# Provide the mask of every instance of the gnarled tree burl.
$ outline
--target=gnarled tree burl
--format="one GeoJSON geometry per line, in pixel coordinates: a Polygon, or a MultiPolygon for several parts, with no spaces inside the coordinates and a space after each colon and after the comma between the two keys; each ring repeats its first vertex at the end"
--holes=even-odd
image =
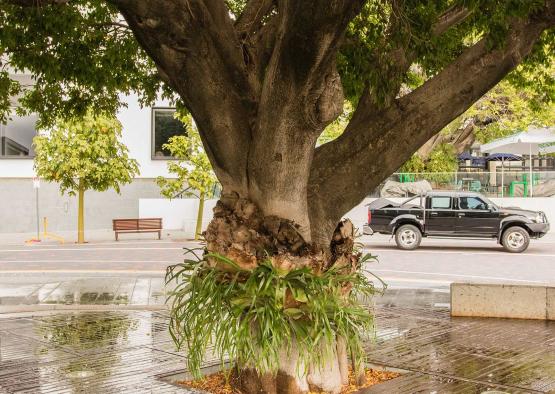
{"type": "MultiPolygon", "coordinates": [[[[316,273],[352,260],[352,252],[336,245],[352,245],[352,232],[347,224],[336,227],[342,216],[410,157],[412,153],[523,62],[541,64],[554,59],[555,0],[502,1],[330,0],[93,0],[5,0],[0,2],[6,27],[0,37],[1,49],[13,64],[42,76],[43,95],[28,97],[27,104],[36,111],[40,97],[56,101],[47,109],[66,108],[73,97],[95,102],[94,95],[107,95],[106,91],[146,90],[151,99],[158,85],[149,78],[129,78],[123,69],[145,74],[149,64],[141,57],[144,51],[156,66],[156,77],[177,94],[195,120],[208,155],[225,193],[207,233],[208,249],[239,264],[241,269],[254,269],[266,258],[283,268],[310,267],[316,273]],[[83,59],[95,59],[79,69],[68,61],[62,70],[49,74],[43,63],[26,52],[32,48],[51,60],[64,51],[55,45],[65,37],[45,32],[57,24],[41,24],[41,18],[69,18],[65,33],[76,40],[89,39],[83,46],[64,45],[73,49],[75,65],[83,59]],[[357,104],[355,111],[344,133],[335,140],[316,148],[317,137],[342,111],[345,97],[357,104]],[[37,37],[36,45],[22,48],[19,41],[5,39],[10,34],[23,34],[30,31],[37,37]],[[426,79],[415,83],[411,69],[416,63],[426,79]],[[51,81],[61,82],[60,87],[75,94],[52,94],[57,88],[51,81]],[[114,54],[119,42],[127,63],[114,54]],[[140,49],[133,55],[132,33],[140,49]],[[90,69],[96,76],[79,77],[90,69]],[[104,62],[104,52],[110,52],[110,62],[104,62]],[[86,53],[82,48],[88,45],[97,45],[86,53]],[[29,31],[18,28],[27,22],[29,31]],[[119,13],[125,19],[113,22],[119,13]],[[22,9],[34,9],[24,15],[22,9]]],[[[271,383],[251,372],[246,387],[255,392],[265,385],[268,391],[306,391],[310,385],[336,392],[345,373],[346,353],[340,337],[337,351],[327,359],[323,370],[310,365],[308,376],[297,376],[293,355],[280,359],[278,378],[271,383]]],[[[217,267],[218,261],[208,259],[207,264],[217,267]]],[[[46,63],[55,70],[57,63],[46,63]]]]}

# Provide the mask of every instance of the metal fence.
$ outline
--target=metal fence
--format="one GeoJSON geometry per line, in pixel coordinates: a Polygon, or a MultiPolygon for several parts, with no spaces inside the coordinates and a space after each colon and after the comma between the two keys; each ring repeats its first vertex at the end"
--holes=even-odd
{"type": "Polygon", "coordinates": [[[395,173],[383,182],[369,197],[378,197],[386,181],[393,181],[403,183],[420,181],[424,180],[429,182],[434,190],[450,190],[473,191],[478,192],[493,197],[518,197],[545,196],[550,193],[549,190],[553,189],[553,196],[555,193],[555,171],[546,171],[529,173],[524,171],[498,171],[494,172],[468,172],[424,173],[395,173]]]}

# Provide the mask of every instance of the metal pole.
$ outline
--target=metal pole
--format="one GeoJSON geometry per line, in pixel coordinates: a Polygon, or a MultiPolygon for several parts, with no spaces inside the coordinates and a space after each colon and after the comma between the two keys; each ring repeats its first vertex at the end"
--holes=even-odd
{"type": "Polygon", "coordinates": [[[39,188],[36,188],[36,216],[37,234],[37,240],[40,240],[40,230],[39,211],[39,188]]]}
{"type": "Polygon", "coordinates": [[[501,187],[502,185],[501,196],[503,199],[504,195],[504,157],[502,157],[502,172],[501,187]]]}
{"type": "Polygon", "coordinates": [[[532,197],[533,195],[533,168],[532,149],[532,144],[529,145],[530,164],[530,171],[529,190],[529,196],[532,197]]]}

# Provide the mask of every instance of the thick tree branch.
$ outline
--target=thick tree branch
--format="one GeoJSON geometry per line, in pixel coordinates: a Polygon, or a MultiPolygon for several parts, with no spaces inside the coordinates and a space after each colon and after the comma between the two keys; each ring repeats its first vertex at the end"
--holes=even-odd
{"type": "Polygon", "coordinates": [[[256,88],[248,71],[229,13],[223,1],[183,0],[168,0],[161,2],[145,0],[113,0],[131,28],[140,44],[155,62],[161,76],[180,96],[196,121],[205,147],[218,177],[228,191],[235,191],[245,194],[247,187],[246,160],[245,153],[248,149],[251,131],[250,116],[255,110],[256,88]]]}
{"type": "MultiPolygon", "coordinates": [[[[373,91],[374,86],[366,85],[359,100],[359,107],[366,111],[370,109],[379,110],[379,108],[388,106],[396,97],[401,89],[403,76],[407,73],[413,62],[416,57],[415,51],[411,46],[410,40],[406,40],[384,52],[381,45],[377,47],[376,52],[372,55],[375,60],[375,68],[380,71],[381,78],[391,82],[388,93],[383,98],[383,103],[376,103],[373,91]]],[[[441,35],[451,28],[456,26],[472,14],[472,10],[466,7],[459,5],[454,5],[441,14],[433,25],[431,31],[431,37],[437,37],[441,35]]],[[[383,47],[387,43],[391,42],[393,36],[397,35],[400,30],[406,29],[410,29],[402,15],[403,1],[392,1],[392,13],[389,26],[383,39],[383,47]]],[[[353,121],[357,122],[361,111],[357,110],[353,116],[353,121]]],[[[409,33],[406,37],[410,37],[409,33]]]]}
{"type": "Polygon", "coordinates": [[[412,155],[419,147],[456,117],[462,113],[518,65],[530,51],[544,29],[553,25],[553,8],[548,7],[542,15],[535,15],[527,21],[518,20],[513,23],[503,47],[492,50],[485,39],[469,48],[456,60],[418,89],[396,101],[393,105],[378,112],[367,112],[365,116],[359,116],[357,122],[350,124],[344,134],[336,140],[322,146],[316,150],[309,185],[311,222],[325,228],[312,228],[322,238],[328,237],[338,219],[412,155]]]}
{"type": "Polygon", "coordinates": [[[235,27],[240,36],[248,36],[250,35],[261,27],[264,17],[268,15],[268,14],[274,6],[276,0],[250,0],[245,7],[245,8],[235,23],[235,27]]]}
{"type": "Polygon", "coordinates": [[[465,19],[472,14],[472,11],[466,7],[459,5],[457,5],[452,7],[447,10],[441,15],[433,26],[432,31],[435,36],[439,36],[445,32],[450,28],[460,23],[465,19]]]}
{"type": "Polygon", "coordinates": [[[40,7],[50,5],[61,5],[69,3],[72,0],[4,0],[8,3],[19,6],[24,7],[40,7]]]}

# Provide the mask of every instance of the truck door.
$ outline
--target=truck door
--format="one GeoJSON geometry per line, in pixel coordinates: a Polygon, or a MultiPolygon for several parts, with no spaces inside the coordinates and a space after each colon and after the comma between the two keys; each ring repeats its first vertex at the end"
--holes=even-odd
{"type": "Polygon", "coordinates": [[[456,218],[453,203],[453,198],[449,196],[427,196],[426,207],[425,232],[430,235],[449,235],[454,234],[455,226],[455,220],[456,218]]]}
{"type": "Polygon", "coordinates": [[[494,209],[488,209],[487,203],[478,196],[460,196],[458,199],[458,204],[456,226],[456,232],[460,235],[484,237],[490,237],[496,235],[499,229],[499,212],[494,209]]]}

